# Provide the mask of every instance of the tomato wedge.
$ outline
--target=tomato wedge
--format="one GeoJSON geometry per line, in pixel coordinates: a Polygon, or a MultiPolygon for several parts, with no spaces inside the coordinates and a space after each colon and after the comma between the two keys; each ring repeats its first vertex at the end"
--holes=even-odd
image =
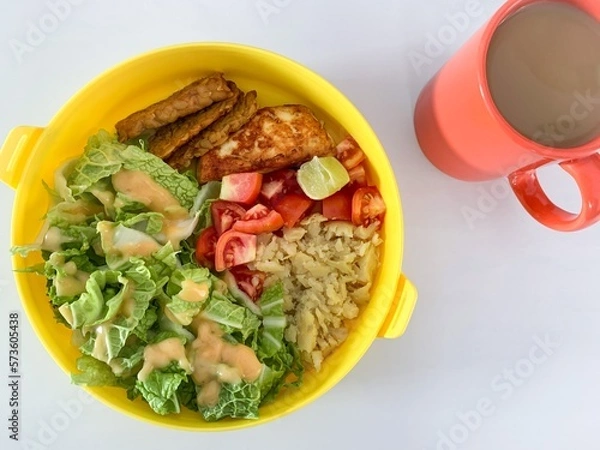
{"type": "Polygon", "coordinates": [[[366,156],[358,144],[352,136],[348,136],[338,144],[336,148],[337,158],[344,166],[348,170],[349,170],[357,166],[365,160],[366,156]]]}
{"type": "Polygon", "coordinates": [[[217,240],[217,233],[215,227],[213,226],[204,229],[200,234],[196,241],[195,258],[200,265],[212,268],[214,264],[215,251],[217,240]]]}
{"type": "Polygon", "coordinates": [[[291,193],[284,196],[272,206],[282,217],[285,226],[289,228],[293,227],[296,223],[302,219],[306,212],[310,209],[313,204],[313,201],[303,194],[297,193],[291,193]]]}
{"type": "Polygon", "coordinates": [[[262,294],[264,286],[264,282],[266,278],[266,274],[262,272],[254,270],[250,270],[246,265],[241,265],[230,269],[231,274],[233,275],[237,283],[239,289],[245,293],[255,302],[259,299],[262,294]]]}
{"type": "Polygon", "coordinates": [[[235,266],[252,262],[256,257],[256,245],[257,239],[255,235],[230,230],[221,235],[217,242],[215,252],[215,269],[220,272],[235,266]]]}
{"type": "Polygon", "coordinates": [[[219,200],[211,203],[211,211],[212,219],[216,232],[219,236],[231,228],[236,221],[242,219],[246,213],[246,210],[241,206],[231,202],[219,200]]]}
{"type": "Polygon", "coordinates": [[[352,222],[356,225],[362,225],[367,226],[376,221],[382,222],[386,209],[386,206],[382,197],[378,189],[372,185],[368,187],[360,187],[354,194],[352,200],[352,222]]]}
{"type": "Polygon", "coordinates": [[[256,201],[261,190],[263,176],[262,174],[253,172],[254,173],[240,173],[223,176],[220,194],[220,199],[228,201],[250,204],[256,201]]]}
{"type": "Polygon", "coordinates": [[[246,213],[242,220],[235,222],[232,228],[237,231],[253,234],[258,234],[276,231],[284,225],[283,217],[277,212],[269,209],[265,206],[261,204],[257,204],[246,213]]]}
{"type": "Polygon", "coordinates": [[[366,175],[366,171],[364,166],[362,163],[351,169],[348,172],[350,179],[350,183],[354,183],[360,186],[364,186],[367,184],[366,175]]]}
{"type": "Polygon", "coordinates": [[[259,203],[254,206],[247,211],[241,220],[247,221],[260,219],[265,217],[269,214],[270,210],[265,206],[259,203]]]}
{"type": "Polygon", "coordinates": [[[342,190],[323,200],[323,214],[327,219],[334,220],[341,220],[352,221],[352,201],[353,193],[350,189],[344,188],[342,190]]]}

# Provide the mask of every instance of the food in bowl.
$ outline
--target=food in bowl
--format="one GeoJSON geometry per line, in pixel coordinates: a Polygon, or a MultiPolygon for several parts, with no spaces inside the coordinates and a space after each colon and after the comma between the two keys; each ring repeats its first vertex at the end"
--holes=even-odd
{"type": "Polygon", "coordinates": [[[306,105],[292,105],[258,108],[255,93],[245,93],[219,73],[196,81],[174,94],[116,123],[116,136],[102,130],[90,138],[82,156],[66,163],[56,171],[53,188],[47,187],[55,202],[46,215],[45,229],[38,244],[14,249],[22,253],[41,249],[45,264],[30,269],[47,277],[49,298],[58,320],[73,330],[73,340],[82,352],[73,382],[91,386],[122,386],[130,398],[142,397],[157,414],[179,413],[182,406],[199,411],[207,421],[229,418],[258,418],[258,407],[276,397],[281,391],[302,383],[303,370],[319,370],[323,360],[343,341],[362,304],[366,303],[378,263],[379,231],[386,207],[376,187],[368,186],[363,152],[351,136],[336,144],[306,105]]]}

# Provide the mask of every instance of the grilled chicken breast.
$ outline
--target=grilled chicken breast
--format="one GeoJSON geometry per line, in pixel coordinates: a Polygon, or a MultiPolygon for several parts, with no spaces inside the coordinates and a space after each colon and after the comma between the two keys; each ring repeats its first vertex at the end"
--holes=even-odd
{"type": "Polygon", "coordinates": [[[214,103],[230,98],[233,94],[222,74],[218,73],[196,81],[176,92],[167,98],[151,105],[144,109],[136,112],[118,122],[115,126],[119,140],[123,142],[139,136],[146,131],[158,128],[174,122],[178,119],[207,107],[214,103]]]}
{"type": "Polygon", "coordinates": [[[268,172],[290,166],[298,165],[316,156],[324,156],[333,154],[335,150],[333,141],[323,126],[308,108],[302,105],[284,105],[259,109],[249,122],[222,144],[212,149],[201,158],[197,170],[198,180],[202,182],[220,179],[227,174],[246,172],[268,172]]]}

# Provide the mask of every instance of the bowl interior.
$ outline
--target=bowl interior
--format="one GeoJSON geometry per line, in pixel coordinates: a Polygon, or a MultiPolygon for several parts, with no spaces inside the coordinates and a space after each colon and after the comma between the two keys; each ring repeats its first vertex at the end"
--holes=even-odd
{"type": "MultiPolygon", "coordinates": [[[[194,79],[219,70],[245,90],[257,90],[260,106],[288,103],[301,103],[311,108],[324,123],[337,142],[349,131],[368,155],[370,180],[379,186],[387,206],[387,214],[383,230],[384,241],[381,266],[374,287],[372,300],[359,317],[346,342],[326,360],[320,373],[307,373],[303,387],[285,392],[274,402],[261,408],[260,419],[255,421],[229,420],[207,423],[195,413],[184,409],[180,415],[158,416],[141,400],[132,402],[127,399],[123,390],[114,388],[88,388],[90,393],[109,406],[139,419],[180,429],[209,431],[239,428],[266,422],[286,414],[319,397],[341,379],[356,363],[372,343],[388,313],[400,273],[402,253],[403,226],[398,190],[392,169],[381,145],[367,122],[347,99],[326,81],[307,69],[285,58],[262,50],[230,44],[190,44],[155,51],[130,60],[97,77],[68,102],[50,123],[33,150],[18,187],[13,214],[12,239],[14,246],[33,242],[41,229],[43,215],[49,204],[47,194],[42,185],[41,179],[53,186],[53,173],[63,160],[81,154],[88,137],[103,128],[112,132],[117,121],[134,111],[165,97],[194,79]]],[[[70,342],[70,331],[55,322],[45,291],[45,280],[39,276],[23,273],[15,274],[24,308],[38,336],[57,363],[67,372],[73,372],[79,352],[70,342]]],[[[13,257],[14,268],[22,268],[41,261],[40,256],[32,255],[25,259],[13,257]]]]}

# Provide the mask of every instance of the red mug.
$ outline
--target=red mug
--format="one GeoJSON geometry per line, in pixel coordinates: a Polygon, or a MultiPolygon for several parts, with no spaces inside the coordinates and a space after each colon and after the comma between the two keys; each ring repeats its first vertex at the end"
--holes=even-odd
{"type": "MultiPolygon", "coordinates": [[[[600,220],[600,155],[596,154],[600,147],[600,129],[598,136],[584,145],[566,149],[555,148],[541,144],[527,138],[514,129],[501,114],[493,101],[487,79],[486,63],[488,49],[495,31],[503,21],[524,7],[545,0],[509,0],[444,66],[425,87],[420,95],[415,108],[415,129],[420,146],[426,156],[438,169],[455,178],[467,181],[485,181],[507,176],[514,192],[521,203],[534,218],[547,227],[560,231],[575,231],[583,229],[600,220]],[[544,192],[538,180],[536,170],[544,165],[557,163],[576,180],[582,196],[582,210],[577,214],[572,214],[555,205],[544,192]]],[[[600,2],[596,0],[561,0],[574,6],[600,21],[600,2]]]]}

